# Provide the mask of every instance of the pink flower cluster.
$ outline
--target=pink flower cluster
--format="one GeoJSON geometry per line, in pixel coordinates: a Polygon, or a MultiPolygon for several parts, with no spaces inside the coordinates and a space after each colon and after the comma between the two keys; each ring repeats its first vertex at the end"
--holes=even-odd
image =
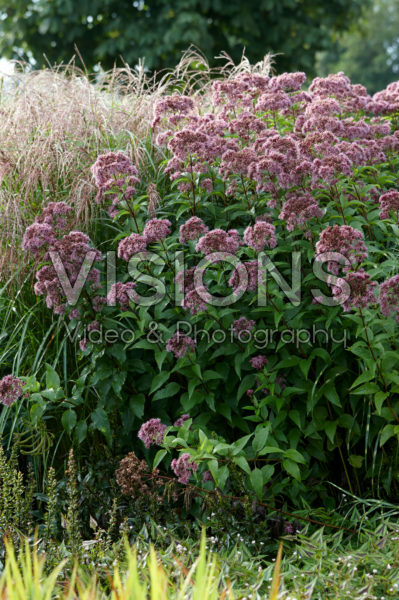
{"type": "Polygon", "coordinates": [[[239,294],[242,291],[255,291],[257,288],[261,279],[261,274],[258,270],[258,260],[253,260],[251,261],[245,261],[241,264],[246,268],[248,279],[245,289],[242,289],[242,285],[237,268],[234,269],[228,283],[233,290],[235,294],[239,294]]]}
{"type": "Polygon", "coordinates": [[[72,225],[74,211],[71,206],[68,205],[64,202],[60,201],[61,202],[50,202],[44,209],[41,214],[37,219],[37,223],[44,223],[51,226],[57,236],[63,235],[64,234],[71,229],[72,225]]]}
{"type": "Polygon", "coordinates": [[[194,103],[191,97],[176,94],[171,96],[160,99],[156,104],[154,110],[154,119],[152,125],[153,129],[159,124],[162,119],[166,120],[168,126],[175,125],[191,114],[194,108],[194,103]]]}
{"type": "Polygon", "coordinates": [[[375,291],[377,283],[371,280],[370,275],[362,269],[358,270],[360,271],[350,272],[343,278],[338,280],[337,284],[341,281],[345,282],[349,285],[350,291],[350,295],[346,298],[345,290],[338,285],[336,285],[332,286],[333,296],[342,306],[344,311],[348,312],[353,308],[358,308],[362,309],[377,302],[375,291]]]}
{"type": "MultiPolygon", "coordinates": [[[[342,267],[344,272],[360,264],[368,255],[367,248],[364,241],[364,237],[362,232],[350,226],[344,225],[343,226],[335,225],[326,227],[321,233],[319,240],[316,244],[316,260],[321,260],[320,254],[332,252],[341,253],[347,260],[349,264],[342,267]]],[[[328,265],[329,271],[337,275],[340,268],[338,262],[334,260],[329,260],[328,265]]]]}
{"type": "Polygon", "coordinates": [[[387,317],[393,314],[395,315],[395,320],[399,323],[399,275],[395,275],[395,276],[387,280],[380,285],[380,290],[379,301],[382,314],[387,317]]]}
{"type": "Polygon", "coordinates": [[[303,227],[307,221],[313,218],[321,218],[323,213],[314,197],[311,194],[308,193],[300,195],[293,194],[289,196],[287,200],[283,205],[280,213],[279,218],[286,221],[286,227],[288,231],[293,231],[297,227],[303,227]]]}
{"type": "Polygon", "coordinates": [[[152,445],[159,445],[163,443],[165,432],[167,427],[163,424],[159,418],[154,418],[142,424],[138,433],[138,437],[144,444],[147,449],[152,445]]]}
{"type": "Polygon", "coordinates": [[[144,252],[147,247],[147,239],[142,235],[136,233],[132,233],[131,235],[125,238],[119,243],[118,250],[118,257],[128,262],[132,256],[137,253],[144,252]]]}
{"type": "MultiPolygon", "coordinates": [[[[94,262],[101,260],[102,256],[100,251],[91,248],[90,243],[90,238],[84,233],[77,231],[73,231],[53,243],[49,249],[58,259],[64,270],[70,285],[75,285],[78,278],[82,276],[81,268],[86,257],[91,253],[94,262]]],[[[34,287],[35,295],[45,295],[47,307],[52,308],[56,314],[63,314],[66,307],[64,293],[60,278],[53,264],[43,266],[36,274],[37,281],[34,287]]],[[[91,284],[93,290],[100,286],[99,279],[99,271],[95,268],[91,268],[88,275],[88,280],[91,284]]]]}
{"type": "Polygon", "coordinates": [[[187,420],[190,419],[190,415],[188,414],[183,414],[173,423],[174,427],[182,427],[187,420]]]}
{"type": "Polygon", "coordinates": [[[255,183],[257,192],[267,192],[269,206],[275,206],[280,192],[300,185],[302,189],[321,189],[327,184],[334,185],[341,174],[351,175],[356,167],[385,161],[389,155],[399,149],[399,132],[391,132],[389,123],[382,121],[378,115],[394,112],[399,106],[399,83],[390,84],[386,90],[371,97],[362,85],[353,85],[343,73],[315,79],[307,92],[301,90],[306,78],[303,73],[285,73],[276,77],[271,77],[245,73],[225,81],[213,82],[213,105],[208,112],[200,116],[194,112],[192,103],[183,97],[170,96],[159,101],[160,113],[170,109],[175,115],[172,129],[166,130],[159,135],[172,153],[166,169],[172,180],[188,175],[188,181],[181,184],[180,190],[190,194],[195,174],[206,175],[206,187],[211,189],[212,179],[209,175],[217,173],[227,182],[226,195],[234,195],[236,190],[244,191],[246,178],[255,183]],[[280,113],[291,122],[291,128],[279,127],[277,118],[280,113]],[[352,113],[361,113],[365,115],[354,118],[352,113]]]}
{"type": "Polygon", "coordinates": [[[399,218],[399,191],[392,189],[381,195],[379,200],[380,208],[380,219],[390,219],[390,213],[394,213],[398,222],[399,218]]]}
{"type": "Polygon", "coordinates": [[[177,477],[179,482],[184,484],[188,483],[192,473],[196,472],[198,468],[198,464],[193,461],[188,453],[182,453],[178,459],[173,459],[171,463],[171,467],[177,477]]]}
{"type": "Polygon", "coordinates": [[[136,191],[136,186],[139,182],[138,173],[137,168],[131,163],[130,159],[121,152],[108,152],[110,153],[100,155],[91,168],[97,190],[96,200],[99,204],[107,195],[111,201],[111,205],[109,209],[109,213],[111,217],[115,216],[118,210],[118,205],[120,201],[120,193],[125,200],[129,200],[136,191]]]}
{"type": "Polygon", "coordinates": [[[143,237],[147,243],[155,242],[164,240],[171,232],[171,222],[167,219],[160,219],[154,218],[147,222],[143,231],[143,237]]]}
{"type": "Polygon", "coordinates": [[[109,305],[115,305],[117,302],[123,312],[128,311],[130,307],[130,302],[135,300],[136,296],[135,297],[134,289],[137,285],[133,282],[129,282],[125,283],[117,282],[112,285],[106,299],[109,305]]]}
{"type": "Polygon", "coordinates": [[[23,383],[20,379],[16,378],[11,375],[7,375],[0,380],[0,402],[6,406],[10,406],[22,395],[23,391],[23,383]]]}
{"type": "Polygon", "coordinates": [[[64,202],[50,202],[43,210],[41,214],[36,218],[35,222],[26,229],[23,240],[22,245],[23,250],[31,253],[36,259],[41,258],[48,261],[48,250],[56,241],[61,236],[71,229],[73,217],[73,209],[64,202]]]}
{"type": "Polygon", "coordinates": [[[180,243],[185,243],[189,240],[194,240],[203,235],[207,233],[209,229],[205,224],[199,217],[193,216],[180,226],[180,235],[179,239],[180,243]]]}
{"type": "Polygon", "coordinates": [[[210,231],[200,238],[196,246],[196,252],[202,252],[205,256],[219,252],[226,252],[232,254],[236,253],[240,245],[240,239],[237,231],[233,230],[226,232],[221,229],[215,229],[210,231]]]}
{"type": "Polygon", "coordinates": [[[190,337],[180,332],[176,332],[168,341],[166,345],[166,350],[173,353],[176,358],[180,358],[185,356],[188,351],[193,351],[197,343],[190,337]]]}
{"type": "Polygon", "coordinates": [[[262,370],[268,363],[268,361],[266,357],[262,355],[258,355],[250,359],[251,366],[255,369],[258,370],[262,370]]]}
{"type": "Polygon", "coordinates": [[[245,333],[250,334],[255,325],[255,321],[253,320],[249,320],[245,317],[240,317],[240,318],[234,321],[232,329],[235,336],[239,338],[240,338],[241,334],[245,332],[245,333]]]}
{"type": "Polygon", "coordinates": [[[208,292],[205,287],[198,287],[197,289],[193,289],[187,292],[182,302],[182,307],[190,311],[194,315],[202,311],[206,311],[207,309],[210,296],[208,292]]]}
{"type": "Polygon", "coordinates": [[[244,232],[244,240],[247,245],[255,250],[260,252],[266,248],[272,248],[276,247],[277,243],[275,232],[275,226],[264,221],[258,221],[253,226],[249,226],[244,232]]]}

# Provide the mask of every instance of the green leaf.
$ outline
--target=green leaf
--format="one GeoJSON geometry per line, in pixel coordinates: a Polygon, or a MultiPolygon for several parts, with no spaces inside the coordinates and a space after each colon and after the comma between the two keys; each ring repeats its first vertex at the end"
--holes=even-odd
{"type": "Polygon", "coordinates": [[[76,440],[78,444],[82,443],[85,439],[87,435],[87,426],[86,421],[82,420],[77,423],[77,424],[75,428],[74,435],[76,440]]]}
{"type": "Polygon", "coordinates": [[[167,450],[163,449],[159,449],[161,450],[158,450],[154,458],[153,465],[153,469],[155,469],[160,463],[167,453],[167,450]]]}
{"type": "Polygon", "coordinates": [[[218,379],[223,379],[223,376],[219,373],[215,371],[211,370],[204,371],[203,380],[206,381],[218,379]]]}
{"type": "Polygon", "coordinates": [[[362,385],[355,390],[351,392],[352,394],[359,395],[368,395],[373,394],[381,390],[380,389],[379,386],[375,383],[371,382],[363,385],[362,385]]]}
{"type": "Polygon", "coordinates": [[[175,382],[169,382],[166,387],[156,392],[156,393],[153,398],[153,402],[161,399],[169,398],[176,395],[180,389],[180,385],[175,382]]]}
{"type": "Polygon", "coordinates": [[[70,435],[77,422],[77,417],[76,412],[72,409],[68,409],[70,410],[65,411],[62,416],[61,421],[64,428],[67,432],[70,435]]]}
{"type": "Polygon", "coordinates": [[[361,468],[364,460],[364,457],[359,455],[351,455],[348,457],[348,461],[351,466],[355,468],[361,468]]]}
{"type": "Polygon", "coordinates": [[[255,455],[259,454],[259,453],[265,446],[270,430],[270,424],[266,425],[268,426],[257,428],[252,445],[255,455]]]}
{"type": "Polygon", "coordinates": [[[395,430],[394,425],[390,424],[387,424],[383,429],[381,433],[380,440],[380,446],[383,446],[389,439],[395,435],[395,430]]]}
{"type": "Polygon", "coordinates": [[[306,460],[304,456],[299,452],[295,449],[291,448],[284,452],[284,457],[294,461],[294,462],[299,463],[306,464],[306,460]]]}
{"type": "Polygon", "coordinates": [[[338,423],[338,419],[334,421],[327,421],[325,424],[324,428],[327,435],[331,442],[332,443],[334,443],[335,436],[338,423]]]}
{"type": "Polygon", "coordinates": [[[110,435],[110,427],[108,417],[105,411],[102,407],[98,407],[91,415],[91,419],[93,428],[98,430],[106,436],[110,435]]]}
{"type": "Polygon", "coordinates": [[[244,456],[236,456],[234,457],[233,458],[233,463],[237,464],[240,468],[248,474],[252,473],[247,460],[244,456]]]}
{"type": "Polygon", "coordinates": [[[351,390],[353,389],[362,383],[368,382],[372,379],[373,379],[375,375],[372,371],[365,371],[365,372],[358,376],[349,389],[351,390]]]}
{"type": "Polygon", "coordinates": [[[283,453],[284,451],[284,450],[278,447],[272,446],[265,446],[259,453],[259,455],[263,455],[271,453],[283,453]]]}
{"type": "Polygon", "coordinates": [[[49,389],[53,389],[55,390],[60,387],[60,379],[58,375],[52,366],[48,364],[46,364],[46,387],[49,389]]]}
{"type": "Polygon", "coordinates": [[[244,394],[246,392],[254,386],[255,382],[256,376],[251,374],[252,375],[246,375],[241,382],[241,383],[238,389],[237,396],[237,400],[240,400],[241,398],[244,394]]]}
{"type": "Polygon", "coordinates": [[[250,478],[250,482],[259,500],[261,500],[263,495],[263,474],[261,470],[258,468],[256,468],[251,471],[250,478]]]}
{"type": "Polygon", "coordinates": [[[144,394],[138,394],[131,397],[129,403],[129,407],[135,416],[140,419],[142,418],[144,414],[145,398],[144,394]]]}
{"type": "Polygon", "coordinates": [[[285,459],[287,460],[283,460],[282,464],[283,468],[287,471],[287,473],[299,481],[301,480],[300,471],[298,466],[297,463],[289,459],[285,459]]]}
{"type": "Polygon", "coordinates": [[[274,473],[275,469],[274,465],[264,465],[261,470],[262,471],[263,479],[263,484],[267,483],[271,480],[274,473]]]}
{"type": "Polygon", "coordinates": [[[161,372],[154,377],[152,381],[151,389],[150,390],[150,394],[154,393],[157,390],[168,380],[170,376],[169,372],[161,372]]]}
{"type": "Polygon", "coordinates": [[[389,393],[387,392],[380,391],[375,394],[374,398],[376,409],[378,415],[381,415],[381,412],[382,406],[385,400],[389,395],[389,393]]]}
{"type": "Polygon", "coordinates": [[[251,433],[235,441],[233,445],[234,447],[234,451],[237,452],[241,451],[246,445],[253,434],[251,433]]]}

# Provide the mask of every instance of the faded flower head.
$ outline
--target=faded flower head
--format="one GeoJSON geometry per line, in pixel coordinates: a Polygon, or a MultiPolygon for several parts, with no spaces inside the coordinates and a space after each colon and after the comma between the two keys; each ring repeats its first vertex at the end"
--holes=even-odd
{"type": "MultiPolygon", "coordinates": [[[[150,497],[158,494],[158,488],[163,483],[159,475],[159,469],[150,470],[145,460],[139,460],[132,451],[126,457],[121,460],[119,468],[116,472],[116,480],[121,489],[122,494],[126,495],[133,499],[143,497],[150,497]]],[[[160,502],[161,500],[158,496],[160,502]]]]}

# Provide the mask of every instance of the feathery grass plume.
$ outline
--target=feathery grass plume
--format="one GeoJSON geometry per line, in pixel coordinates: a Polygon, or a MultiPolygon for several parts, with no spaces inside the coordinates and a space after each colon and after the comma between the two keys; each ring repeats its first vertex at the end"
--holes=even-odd
{"type": "MultiPolygon", "coordinates": [[[[191,95],[196,107],[210,105],[212,81],[216,78],[231,78],[241,72],[270,73],[271,56],[252,66],[244,55],[237,66],[226,53],[218,57],[225,62],[221,67],[210,68],[204,56],[193,46],[184,53],[177,67],[149,76],[141,62],[135,69],[127,66],[91,76],[71,63],[33,72],[26,64],[16,63],[15,74],[9,76],[6,84],[0,90],[0,280],[5,280],[12,273],[22,257],[20,246],[24,231],[45,205],[54,200],[68,202],[75,210],[75,225],[86,230],[98,209],[94,201],[95,189],[90,170],[98,155],[110,151],[122,151],[139,167],[144,167],[148,159],[142,142],[150,135],[155,103],[158,99],[178,89],[179,93],[191,95]]],[[[149,212],[153,212],[158,202],[153,187],[149,192],[149,212]]],[[[26,264],[27,256],[21,260],[26,264]]]]}

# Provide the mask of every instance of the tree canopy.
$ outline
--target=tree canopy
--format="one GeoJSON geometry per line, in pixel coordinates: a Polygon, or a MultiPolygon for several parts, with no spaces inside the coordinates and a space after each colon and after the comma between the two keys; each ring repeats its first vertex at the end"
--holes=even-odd
{"type": "Polygon", "coordinates": [[[356,30],[345,33],[330,50],[322,53],[319,58],[319,71],[322,76],[330,72],[343,71],[356,83],[363,83],[371,94],[384,88],[391,82],[399,79],[399,4],[397,0],[375,0],[372,7],[363,11],[356,30]]]}
{"type": "Polygon", "coordinates": [[[108,0],[21,0],[11,3],[7,0],[0,0],[0,54],[8,58],[23,57],[33,59],[39,67],[44,62],[43,55],[52,63],[69,60],[75,52],[75,43],[89,69],[100,62],[104,69],[111,68],[121,55],[132,67],[143,56],[148,69],[158,69],[174,65],[183,51],[191,44],[198,46],[211,61],[222,51],[226,51],[237,61],[245,48],[247,57],[252,61],[260,60],[268,52],[279,53],[276,62],[279,71],[304,69],[313,73],[315,51],[329,48],[333,36],[338,32],[347,29],[359,13],[364,0],[223,0],[108,0]]]}

